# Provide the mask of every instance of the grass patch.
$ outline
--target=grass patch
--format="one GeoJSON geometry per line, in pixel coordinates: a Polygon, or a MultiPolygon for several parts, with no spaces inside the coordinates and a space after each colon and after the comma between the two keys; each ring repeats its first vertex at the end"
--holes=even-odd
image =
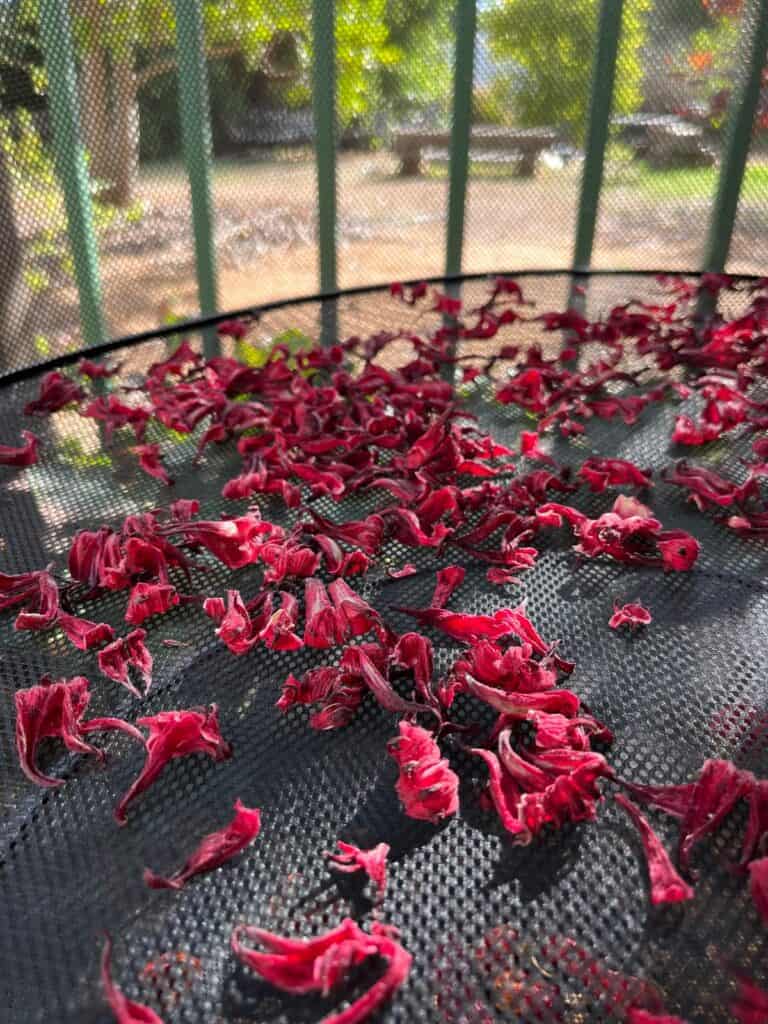
{"type": "MultiPolygon", "coordinates": [[[[607,188],[631,187],[658,198],[683,199],[712,199],[715,193],[719,172],[719,167],[693,168],[682,168],[656,171],[640,161],[627,167],[606,184],[607,188]]],[[[754,163],[746,168],[741,195],[743,200],[751,202],[768,200],[768,163],[754,163]]]]}

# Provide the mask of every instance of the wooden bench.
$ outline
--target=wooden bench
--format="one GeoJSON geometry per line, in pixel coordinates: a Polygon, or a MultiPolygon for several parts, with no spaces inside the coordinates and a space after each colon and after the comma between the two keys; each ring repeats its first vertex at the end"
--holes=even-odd
{"type": "MultiPolygon", "coordinates": [[[[513,129],[498,127],[477,127],[472,129],[470,140],[470,154],[479,153],[487,158],[498,154],[507,157],[511,155],[519,157],[516,173],[520,178],[534,176],[538,155],[558,141],[558,134],[551,128],[513,129]]],[[[448,151],[450,144],[450,132],[401,131],[394,135],[393,150],[400,159],[400,175],[413,176],[421,173],[424,151],[448,151]]]]}

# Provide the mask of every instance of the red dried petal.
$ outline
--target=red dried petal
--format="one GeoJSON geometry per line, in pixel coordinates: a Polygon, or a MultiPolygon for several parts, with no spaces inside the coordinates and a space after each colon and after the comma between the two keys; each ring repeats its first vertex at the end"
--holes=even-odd
{"type": "Polygon", "coordinates": [[[50,628],[57,622],[59,615],[59,592],[57,583],[48,572],[36,572],[13,577],[2,577],[2,589],[8,588],[0,606],[9,607],[19,603],[24,603],[24,610],[17,615],[14,625],[15,630],[37,630],[50,628]]]}
{"type": "Polygon", "coordinates": [[[96,623],[85,619],[70,615],[60,610],[57,616],[57,623],[74,646],[81,650],[89,650],[103,643],[110,641],[114,638],[114,629],[106,623],[96,623]]]}
{"type": "Polygon", "coordinates": [[[535,431],[522,431],[520,437],[520,455],[528,459],[534,460],[546,463],[551,465],[555,465],[555,460],[546,452],[539,447],[539,434],[535,431]]]}
{"type": "Polygon", "coordinates": [[[741,977],[737,979],[739,989],[738,996],[730,1005],[731,1012],[741,1024],[764,1024],[768,1019],[768,990],[762,989],[746,978],[741,977]]]}
{"type": "Polygon", "coordinates": [[[381,843],[368,851],[338,839],[337,844],[339,853],[326,852],[327,856],[331,862],[331,867],[345,873],[354,873],[358,871],[364,871],[376,886],[378,899],[383,899],[386,888],[386,879],[387,859],[390,849],[389,844],[381,843]]]}
{"type": "Polygon", "coordinates": [[[144,696],[148,693],[152,680],[152,672],[153,660],[150,652],[145,645],[146,632],[140,628],[134,630],[123,638],[118,638],[98,653],[98,662],[100,670],[108,677],[122,684],[136,696],[141,697],[141,693],[130,681],[128,670],[129,666],[135,667],[141,675],[145,684],[144,696]]]}
{"type": "Polygon", "coordinates": [[[750,892],[753,902],[764,922],[768,925],[768,855],[758,860],[754,860],[748,865],[750,892]]]}
{"type": "Polygon", "coordinates": [[[55,412],[74,402],[80,402],[85,396],[84,391],[76,383],[57,371],[51,371],[44,376],[41,382],[38,398],[26,404],[24,411],[25,415],[47,415],[55,412]]]}
{"type": "Polygon", "coordinates": [[[110,965],[112,945],[111,940],[107,935],[102,956],[101,971],[101,980],[105,995],[118,1024],[163,1024],[162,1019],[148,1007],[128,999],[114,983],[111,978],[110,965]]]}
{"type": "Polygon", "coordinates": [[[627,1016],[627,1024],[688,1024],[682,1017],[663,1013],[661,1014],[652,1013],[646,1010],[638,1008],[629,1008],[627,1016]]]}
{"type": "Polygon", "coordinates": [[[214,521],[199,521],[180,524],[178,530],[188,543],[200,544],[230,569],[241,568],[258,560],[263,544],[264,535],[269,536],[273,531],[272,524],[262,521],[258,515],[252,513],[228,520],[214,521]]]}
{"type": "Polygon", "coordinates": [[[217,761],[225,760],[231,756],[231,747],[221,736],[218,720],[218,707],[214,704],[208,709],[196,709],[160,712],[156,715],[138,719],[136,724],[149,730],[149,735],[146,741],[146,760],[141,772],[118,803],[114,815],[119,824],[125,824],[127,807],[139,795],[148,789],[159,776],[165,766],[170,760],[195,753],[203,753],[217,761]]]}
{"type": "Polygon", "coordinates": [[[18,447],[0,445],[0,465],[15,467],[27,467],[36,463],[38,459],[38,451],[39,439],[31,432],[24,430],[20,433],[25,443],[18,447]]]}
{"type": "Polygon", "coordinates": [[[631,629],[638,626],[650,624],[652,617],[650,612],[643,606],[639,603],[631,603],[620,606],[615,601],[614,606],[614,612],[609,621],[609,626],[613,629],[617,629],[624,625],[628,625],[631,629]]]}
{"type": "Polygon", "coordinates": [[[448,765],[447,759],[442,759],[438,745],[427,730],[402,720],[399,725],[399,736],[389,742],[386,748],[401,769],[396,789],[406,815],[435,824],[458,811],[458,778],[448,765]]]}
{"type": "Polygon", "coordinates": [[[461,584],[465,577],[465,569],[460,566],[451,565],[439,570],[437,574],[437,582],[430,606],[434,608],[444,608],[454,592],[461,584]]]}
{"type": "Polygon", "coordinates": [[[328,591],[337,612],[337,617],[344,635],[345,640],[349,634],[353,637],[360,636],[366,633],[379,623],[378,613],[372,608],[342,579],[336,579],[328,586],[328,591]]]}
{"type": "Polygon", "coordinates": [[[125,614],[125,621],[138,627],[148,618],[157,614],[164,614],[179,603],[179,598],[174,586],[169,584],[149,583],[138,582],[134,585],[131,591],[125,614]]]}
{"type": "Polygon", "coordinates": [[[347,626],[346,620],[331,604],[324,584],[318,579],[310,578],[305,581],[305,623],[304,642],[307,646],[321,649],[328,648],[343,642],[347,626]]]}
{"type": "Polygon", "coordinates": [[[64,781],[43,775],[35,766],[35,754],[40,741],[47,737],[58,737],[71,752],[94,755],[100,760],[104,760],[104,753],[82,739],[82,718],[90,701],[89,682],[85,677],[78,676],[71,679],[54,681],[47,677],[42,677],[41,684],[15,692],[16,722],[16,746],[22,771],[33,782],[46,787],[62,786],[64,781]]]}
{"type": "Polygon", "coordinates": [[[393,930],[375,922],[369,935],[349,919],[345,919],[338,927],[314,939],[287,939],[245,924],[234,929],[231,938],[231,950],[246,966],[277,987],[294,994],[318,993],[327,996],[334,987],[343,983],[352,967],[376,954],[388,963],[384,975],[343,1011],[325,1017],[322,1024],[359,1024],[386,1002],[406,979],[409,973],[412,957],[393,936],[393,930]],[[243,936],[266,947],[270,952],[261,952],[243,945],[243,936]]]}
{"type": "Polygon", "coordinates": [[[161,462],[161,454],[159,444],[144,444],[132,448],[133,453],[139,455],[139,465],[142,470],[149,475],[159,480],[167,486],[173,485],[173,481],[168,472],[161,462]]]}
{"type": "Polygon", "coordinates": [[[690,874],[690,856],[695,845],[707,834],[716,829],[742,796],[748,795],[752,782],[750,774],[736,768],[732,762],[723,760],[706,760],[703,766],[698,780],[693,784],[689,802],[680,824],[680,834],[678,860],[681,870],[690,874]]]}
{"type": "Polygon", "coordinates": [[[641,470],[632,463],[626,460],[594,457],[590,457],[582,465],[576,475],[587,483],[592,492],[602,492],[609,486],[622,486],[629,485],[645,488],[651,486],[650,470],[641,470]]]}
{"type": "Polygon", "coordinates": [[[246,808],[238,798],[234,804],[235,815],[231,822],[223,828],[205,836],[183,866],[168,877],[159,876],[147,868],[144,873],[144,881],[150,888],[157,889],[166,888],[178,890],[183,888],[187,881],[195,875],[211,871],[228,861],[247,847],[259,834],[261,822],[259,809],[246,808]]]}
{"type": "Polygon", "coordinates": [[[650,882],[650,900],[653,905],[682,902],[694,898],[694,891],[682,878],[676,870],[661,842],[646,819],[634,804],[621,794],[615,794],[614,799],[627,813],[639,832],[646,858],[650,882]]]}

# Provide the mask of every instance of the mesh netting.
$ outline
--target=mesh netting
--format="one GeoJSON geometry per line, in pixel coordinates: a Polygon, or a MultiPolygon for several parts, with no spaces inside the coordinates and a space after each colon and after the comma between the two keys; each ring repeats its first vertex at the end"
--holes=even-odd
{"type": "MultiPolygon", "coordinates": [[[[381,1021],[487,1024],[494,1020],[621,1021],[629,977],[656,984],[668,1009],[693,1023],[727,1021],[737,970],[766,983],[766,936],[743,884],[727,867],[737,854],[744,817],[734,814],[699,854],[696,900],[681,908],[649,908],[638,839],[609,800],[594,821],[543,835],[528,848],[516,848],[477,800],[484,770],[455,743],[447,747],[462,781],[462,813],[438,828],[404,817],[394,792],[395,766],[384,750],[395,729],[393,715],[366,701],[348,727],[325,734],[311,730],[302,707],[281,715],[274,705],[285,676],[333,660],[323,651],[229,653],[199,610],[186,606],[146,623],[155,660],[154,685],[142,704],[97,673],[94,654],[79,654],[57,634],[14,633],[11,615],[0,618],[0,964],[0,991],[8,1023],[107,1021],[98,981],[98,957],[105,928],[115,939],[113,975],[129,996],[154,1007],[168,1022],[317,1021],[349,993],[325,1001],[283,995],[237,966],[228,949],[231,927],[244,920],[286,935],[316,935],[349,914],[370,921],[371,904],[329,874],[321,854],[341,838],[366,846],[389,842],[391,871],[383,912],[415,959],[409,981],[382,1013],[381,1021]],[[234,745],[234,758],[221,764],[195,756],[175,760],[134,808],[126,828],[116,828],[112,809],[140,768],[142,753],[128,738],[108,741],[108,769],[49,747],[41,764],[67,780],[61,790],[40,791],[22,779],[13,744],[13,693],[47,674],[63,678],[85,672],[93,680],[93,712],[128,717],[218,701],[223,735],[234,745]],[[235,797],[263,810],[263,832],[243,856],[176,893],[152,892],[141,881],[145,865],[163,873],[180,863],[200,836],[227,822],[235,797]],[[555,992],[549,1004],[535,1000],[538,983],[555,992]],[[578,947],[585,952],[579,971],[568,969],[578,947]]],[[[702,554],[693,572],[670,574],[597,560],[581,563],[555,533],[542,542],[540,560],[512,595],[486,581],[484,565],[457,554],[468,575],[454,603],[466,611],[488,613],[524,598],[533,623],[578,665],[569,685],[616,734],[610,760],[621,776],[652,784],[688,781],[707,757],[728,758],[760,775],[768,774],[764,657],[768,634],[765,545],[738,538],[709,516],[692,512],[683,495],[654,474],[653,509],[667,528],[686,528],[702,541],[702,554]],[[653,611],[654,624],[641,634],[621,637],[606,627],[613,603],[639,599],[653,611]]],[[[4,470],[0,523],[4,573],[63,563],[73,534],[167,502],[168,490],[137,470],[122,441],[105,449],[97,427],[64,410],[38,424],[45,457],[18,476],[4,470]]],[[[555,441],[551,452],[564,465],[579,465],[589,453],[621,457],[657,471],[670,461],[669,436],[677,404],[651,406],[634,427],[591,421],[583,438],[555,441]]],[[[439,561],[432,550],[387,543],[376,569],[354,584],[399,633],[412,623],[392,606],[427,606],[439,561]],[[384,570],[414,562],[416,575],[391,580],[384,570]]],[[[234,446],[209,446],[200,465],[191,465],[197,437],[164,437],[165,460],[176,481],[172,497],[198,498],[205,519],[243,507],[221,499],[221,485],[239,470],[234,446]]],[[[336,302],[340,334],[367,334],[383,328],[425,329],[424,315],[375,293],[341,298],[336,302]]],[[[466,399],[482,427],[512,448],[530,421],[480,390],[466,399]]],[[[253,336],[268,342],[289,329],[317,337],[320,307],[308,302],[263,314],[253,336]]],[[[658,299],[651,280],[629,277],[592,282],[587,313],[595,317],[622,298],[658,299]]],[[[36,375],[2,390],[0,443],[17,442],[20,409],[39,389],[36,375]]],[[[115,354],[124,363],[118,382],[133,384],[167,349],[152,340],[115,354]]],[[[260,574],[253,566],[234,574],[210,559],[204,591],[221,595],[229,585],[253,594],[260,574]]],[[[311,507],[338,521],[353,519],[388,503],[369,493],[336,504],[323,497],[311,507]]],[[[542,310],[563,307],[568,278],[529,279],[525,292],[542,310]]],[[[125,595],[106,594],[97,616],[120,628],[125,595]]],[[[438,671],[447,669],[460,647],[433,631],[438,671]]],[[[502,329],[493,345],[533,340],[539,332],[520,324],[502,329]]],[[[746,439],[714,453],[725,473],[749,450],[746,439]]],[[[277,500],[258,498],[265,518],[285,525],[294,519],[277,500]]],[[[591,516],[608,509],[611,492],[577,499],[591,516]]],[[[460,697],[453,717],[461,724],[477,719],[477,709],[460,697]]],[[[481,301],[486,285],[466,283],[466,303],[481,301]]],[[[661,826],[661,837],[671,843],[675,830],[661,826]]]]}
{"type": "MultiPolygon", "coordinates": [[[[70,2],[71,46],[85,173],[79,200],[91,210],[97,263],[77,244],[64,207],[73,172],[58,168],[50,105],[52,91],[42,43],[39,4],[10,0],[0,5],[0,250],[6,270],[0,283],[1,363],[9,368],[64,351],[82,334],[76,270],[90,276],[103,310],[106,336],[119,337],[198,310],[190,193],[179,115],[182,74],[176,46],[176,6],[168,0],[81,0],[70,2]]],[[[337,1],[335,25],[338,280],[343,287],[444,273],[450,137],[456,38],[455,0],[337,1]],[[404,136],[425,137],[410,172],[399,148],[404,136]]],[[[316,132],[312,111],[314,33],[310,0],[197,2],[202,15],[211,133],[212,238],[221,309],[315,292],[318,278],[316,132]]],[[[741,0],[626,0],[594,257],[598,267],[700,267],[723,151],[726,112],[748,51],[741,0]]],[[[499,267],[566,267],[572,257],[599,3],[594,0],[486,0],[478,9],[463,269],[474,274],[499,267]]],[[[729,270],[759,273],[766,256],[766,89],[762,89],[736,222],[729,270]]]]}

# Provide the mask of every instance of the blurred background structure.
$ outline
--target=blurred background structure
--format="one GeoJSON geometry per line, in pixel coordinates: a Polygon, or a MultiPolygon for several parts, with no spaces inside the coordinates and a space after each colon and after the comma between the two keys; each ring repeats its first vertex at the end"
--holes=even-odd
{"type": "Polygon", "coordinates": [[[760,0],[388,0],[1,0],[0,9],[0,359],[4,367],[39,360],[86,341],[129,333],[192,315],[338,287],[444,273],[580,265],[628,268],[715,269],[721,255],[730,271],[761,272],[768,264],[768,91],[764,40],[768,6],[760,0]],[[742,180],[739,145],[747,157],[742,180]]]}

